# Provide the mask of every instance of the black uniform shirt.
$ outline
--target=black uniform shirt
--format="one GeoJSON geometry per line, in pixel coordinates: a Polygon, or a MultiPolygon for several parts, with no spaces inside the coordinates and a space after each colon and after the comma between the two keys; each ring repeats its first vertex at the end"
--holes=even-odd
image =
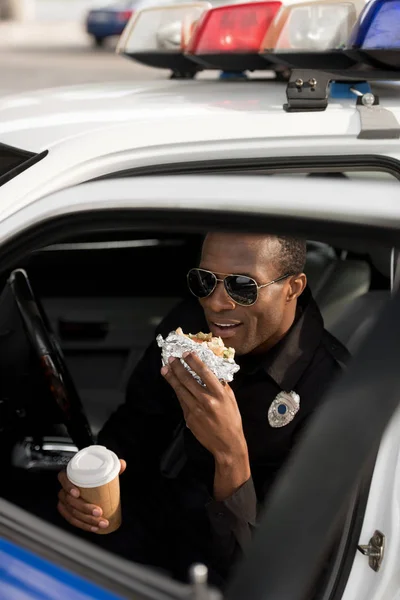
{"type": "MultiPolygon", "coordinates": [[[[184,425],[180,405],[172,389],[160,374],[161,364],[160,348],[154,340],[132,374],[127,390],[126,401],[108,421],[99,435],[99,441],[127,460],[128,469],[121,479],[124,511],[141,522],[148,548],[147,553],[143,550],[143,560],[168,568],[181,578],[192,562],[203,561],[209,566],[217,584],[225,579],[235,557],[247,544],[257,518],[257,506],[265,497],[278,471],[286,459],[309,417],[318,406],[325,392],[348,358],[347,350],[324,329],[321,313],[307,288],[299,300],[296,320],[289,332],[274,348],[264,355],[236,357],[240,369],[231,384],[240,410],[249,452],[252,477],[232,496],[221,503],[212,499],[214,468],[213,457],[194,437],[184,425]],[[300,409],[291,422],[279,429],[269,425],[268,409],[280,391],[294,391],[300,396],[300,409]]],[[[208,331],[203,312],[198,302],[194,299],[182,302],[163,321],[156,331],[164,336],[179,326],[186,332],[208,331]]],[[[131,557],[138,561],[137,552],[131,557]]]]}

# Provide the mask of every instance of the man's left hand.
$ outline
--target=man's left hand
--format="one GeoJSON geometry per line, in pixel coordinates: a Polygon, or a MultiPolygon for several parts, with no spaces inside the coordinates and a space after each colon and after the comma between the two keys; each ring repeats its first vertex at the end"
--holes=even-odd
{"type": "Polygon", "coordinates": [[[211,452],[217,461],[222,461],[228,457],[240,457],[247,454],[247,446],[243,432],[242,421],[234,393],[228,384],[223,385],[205,364],[193,353],[188,353],[183,356],[186,363],[200,378],[205,385],[205,387],[198,383],[183,365],[179,359],[170,359],[169,365],[161,370],[162,374],[174,390],[181,405],[186,423],[189,428],[201,444],[211,452]]]}

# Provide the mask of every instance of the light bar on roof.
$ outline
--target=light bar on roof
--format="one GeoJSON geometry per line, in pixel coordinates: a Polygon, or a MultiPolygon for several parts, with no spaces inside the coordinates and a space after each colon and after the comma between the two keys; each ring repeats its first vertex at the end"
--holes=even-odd
{"type": "Polygon", "coordinates": [[[259,52],[267,30],[281,7],[282,2],[274,0],[234,4],[211,9],[202,16],[186,49],[187,55],[200,64],[209,67],[230,71],[238,71],[262,69],[266,68],[265,62],[260,59],[259,52]]]}
{"type": "Polygon", "coordinates": [[[164,68],[179,72],[193,71],[194,74],[199,68],[183,54],[183,50],[191,35],[195,25],[205,11],[211,8],[211,3],[202,1],[182,4],[144,8],[136,13],[125,29],[119,41],[117,48],[117,53],[122,54],[146,65],[158,68],[164,68]]]}

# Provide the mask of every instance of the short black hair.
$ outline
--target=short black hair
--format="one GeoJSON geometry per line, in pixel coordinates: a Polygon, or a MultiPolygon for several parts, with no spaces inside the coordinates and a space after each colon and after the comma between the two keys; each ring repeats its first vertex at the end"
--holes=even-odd
{"type": "Polygon", "coordinates": [[[300,238],[288,236],[277,236],[280,246],[279,260],[280,264],[279,266],[282,273],[282,275],[289,274],[299,274],[304,271],[306,260],[306,251],[307,249],[306,240],[300,238]]]}

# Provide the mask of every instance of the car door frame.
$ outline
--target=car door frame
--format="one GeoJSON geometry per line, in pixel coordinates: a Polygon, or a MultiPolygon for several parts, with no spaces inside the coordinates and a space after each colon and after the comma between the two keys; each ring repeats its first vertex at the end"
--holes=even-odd
{"type": "MultiPolygon", "coordinates": [[[[346,189],[343,182],[332,182],[327,193],[324,183],[315,180],[296,184],[296,193],[309,191],[308,198],[324,192],[324,209],[319,216],[309,207],[298,206],[296,211],[288,216],[283,200],[293,207],[293,181],[279,182],[241,180],[236,176],[218,178],[197,177],[175,178],[175,186],[169,178],[167,189],[164,182],[158,178],[147,178],[140,181],[140,185],[130,186],[126,179],[119,182],[95,182],[53,194],[43,199],[43,206],[27,207],[9,219],[8,227],[4,227],[0,253],[0,270],[7,269],[18,257],[33,249],[60,241],[67,226],[69,232],[79,233],[112,228],[125,230],[130,221],[133,229],[153,227],[168,230],[179,228],[196,232],[223,229],[263,231],[267,225],[274,231],[295,233],[315,239],[325,234],[342,239],[350,235],[377,243],[395,243],[398,237],[400,214],[396,215],[396,225],[387,213],[375,226],[371,221],[373,211],[354,222],[354,216],[344,224],[339,210],[334,216],[327,210],[336,196],[330,197],[332,185],[338,195],[346,189]],[[249,195],[257,193],[259,202],[252,207],[248,202],[249,195]],[[265,191],[271,198],[268,208],[262,208],[265,191]],[[101,201],[88,200],[87,195],[101,196],[101,201]],[[195,202],[187,197],[195,189],[195,202]],[[280,190],[279,207],[274,202],[280,190]],[[109,194],[113,194],[111,202],[109,194]]],[[[371,184],[357,183],[352,189],[368,196],[371,184]]],[[[390,191],[389,196],[394,193],[394,188],[386,188],[390,191]]]]}

